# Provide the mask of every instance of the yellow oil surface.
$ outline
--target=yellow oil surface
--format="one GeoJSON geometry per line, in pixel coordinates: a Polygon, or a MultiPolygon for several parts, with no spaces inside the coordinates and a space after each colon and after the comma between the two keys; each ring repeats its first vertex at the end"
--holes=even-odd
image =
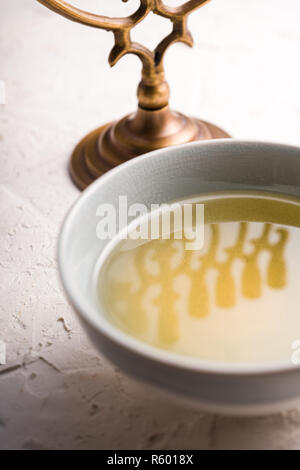
{"type": "Polygon", "coordinates": [[[99,275],[99,294],[111,320],[121,329],[140,340],[159,348],[203,359],[233,362],[255,362],[290,359],[292,354],[292,343],[300,337],[300,199],[286,197],[268,193],[245,193],[217,194],[199,198],[197,202],[204,204],[205,210],[204,247],[199,251],[185,250],[186,240],[150,240],[134,247],[123,240],[112,253],[99,275]]]}

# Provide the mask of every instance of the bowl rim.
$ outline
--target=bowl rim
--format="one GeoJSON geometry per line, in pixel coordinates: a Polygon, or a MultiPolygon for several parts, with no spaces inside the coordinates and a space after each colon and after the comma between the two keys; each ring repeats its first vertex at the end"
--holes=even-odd
{"type": "Polygon", "coordinates": [[[147,344],[122,331],[103,315],[99,314],[95,318],[91,313],[91,308],[85,304],[72,286],[69,277],[67,266],[68,265],[65,248],[68,244],[73,221],[92,194],[96,193],[103,183],[113,178],[118,173],[149,159],[158,158],[161,154],[173,152],[181,148],[215,147],[230,146],[260,146],[270,150],[282,149],[288,151],[298,151],[300,156],[300,147],[282,143],[253,140],[229,139],[218,139],[218,140],[194,142],[156,150],[132,159],[114,168],[96,180],[82,192],[67,213],[61,227],[58,239],[58,268],[61,281],[66,295],[72,306],[85,322],[111,342],[126,350],[145,359],[177,369],[206,374],[240,376],[256,376],[299,371],[300,367],[287,360],[275,361],[268,361],[257,363],[235,363],[212,360],[206,360],[163,350],[147,344]]]}

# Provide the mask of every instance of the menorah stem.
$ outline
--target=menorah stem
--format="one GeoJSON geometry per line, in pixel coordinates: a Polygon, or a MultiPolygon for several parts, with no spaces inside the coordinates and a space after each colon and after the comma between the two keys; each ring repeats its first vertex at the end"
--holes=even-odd
{"type": "Polygon", "coordinates": [[[161,109],[168,105],[170,92],[168,83],[165,79],[165,75],[162,66],[158,68],[154,68],[150,71],[143,69],[142,78],[138,88],[138,96],[139,106],[144,109],[155,110],[161,109]]]}

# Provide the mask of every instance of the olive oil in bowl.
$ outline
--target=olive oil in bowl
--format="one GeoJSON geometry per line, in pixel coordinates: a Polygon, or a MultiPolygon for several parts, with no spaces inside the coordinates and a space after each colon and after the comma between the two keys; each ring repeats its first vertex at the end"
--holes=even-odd
{"type": "Polygon", "coordinates": [[[100,301],[111,321],[126,333],[152,346],[180,354],[207,360],[227,362],[259,362],[291,359],[293,341],[300,338],[300,199],[269,193],[249,192],[215,193],[193,199],[193,204],[205,204],[204,246],[199,250],[185,250],[187,240],[170,236],[169,239],[156,239],[133,245],[126,240],[121,240],[110,253],[98,274],[98,288],[100,301]]]}

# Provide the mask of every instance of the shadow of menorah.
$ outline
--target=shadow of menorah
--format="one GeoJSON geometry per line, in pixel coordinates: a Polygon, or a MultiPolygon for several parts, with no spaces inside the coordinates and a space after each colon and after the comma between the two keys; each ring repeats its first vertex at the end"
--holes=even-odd
{"type": "Polygon", "coordinates": [[[218,256],[222,239],[219,224],[213,224],[209,225],[210,235],[207,249],[204,254],[190,251],[184,251],[184,242],[176,240],[172,241],[159,240],[161,250],[151,243],[139,247],[134,257],[135,269],[141,285],[136,289],[132,289],[131,280],[123,282],[113,280],[113,287],[119,299],[127,299],[129,307],[124,318],[125,323],[131,332],[141,336],[148,330],[148,322],[147,305],[151,304],[158,312],[157,337],[160,344],[168,344],[176,342],[180,335],[178,313],[175,305],[178,300],[178,293],[174,287],[174,280],[180,281],[183,275],[189,277],[188,315],[195,318],[204,318],[211,314],[212,301],[209,287],[207,281],[207,275],[210,270],[217,272],[214,290],[215,304],[218,308],[229,309],[237,305],[238,291],[232,270],[235,260],[241,260],[243,264],[241,279],[241,295],[247,299],[259,299],[263,293],[263,275],[258,262],[261,252],[268,252],[270,256],[266,268],[266,285],[272,289],[283,289],[287,282],[287,271],[284,254],[289,235],[288,229],[275,227],[271,224],[264,223],[261,236],[247,240],[249,229],[249,222],[240,222],[236,241],[233,246],[223,248],[224,261],[219,261],[218,256]],[[276,242],[271,242],[270,237],[276,233],[278,238],[276,242]],[[253,248],[245,253],[246,243],[253,248]],[[195,268],[195,255],[199,265],[195,268]],[[153,269],[148,269],[151,262],[153,269]]]}

